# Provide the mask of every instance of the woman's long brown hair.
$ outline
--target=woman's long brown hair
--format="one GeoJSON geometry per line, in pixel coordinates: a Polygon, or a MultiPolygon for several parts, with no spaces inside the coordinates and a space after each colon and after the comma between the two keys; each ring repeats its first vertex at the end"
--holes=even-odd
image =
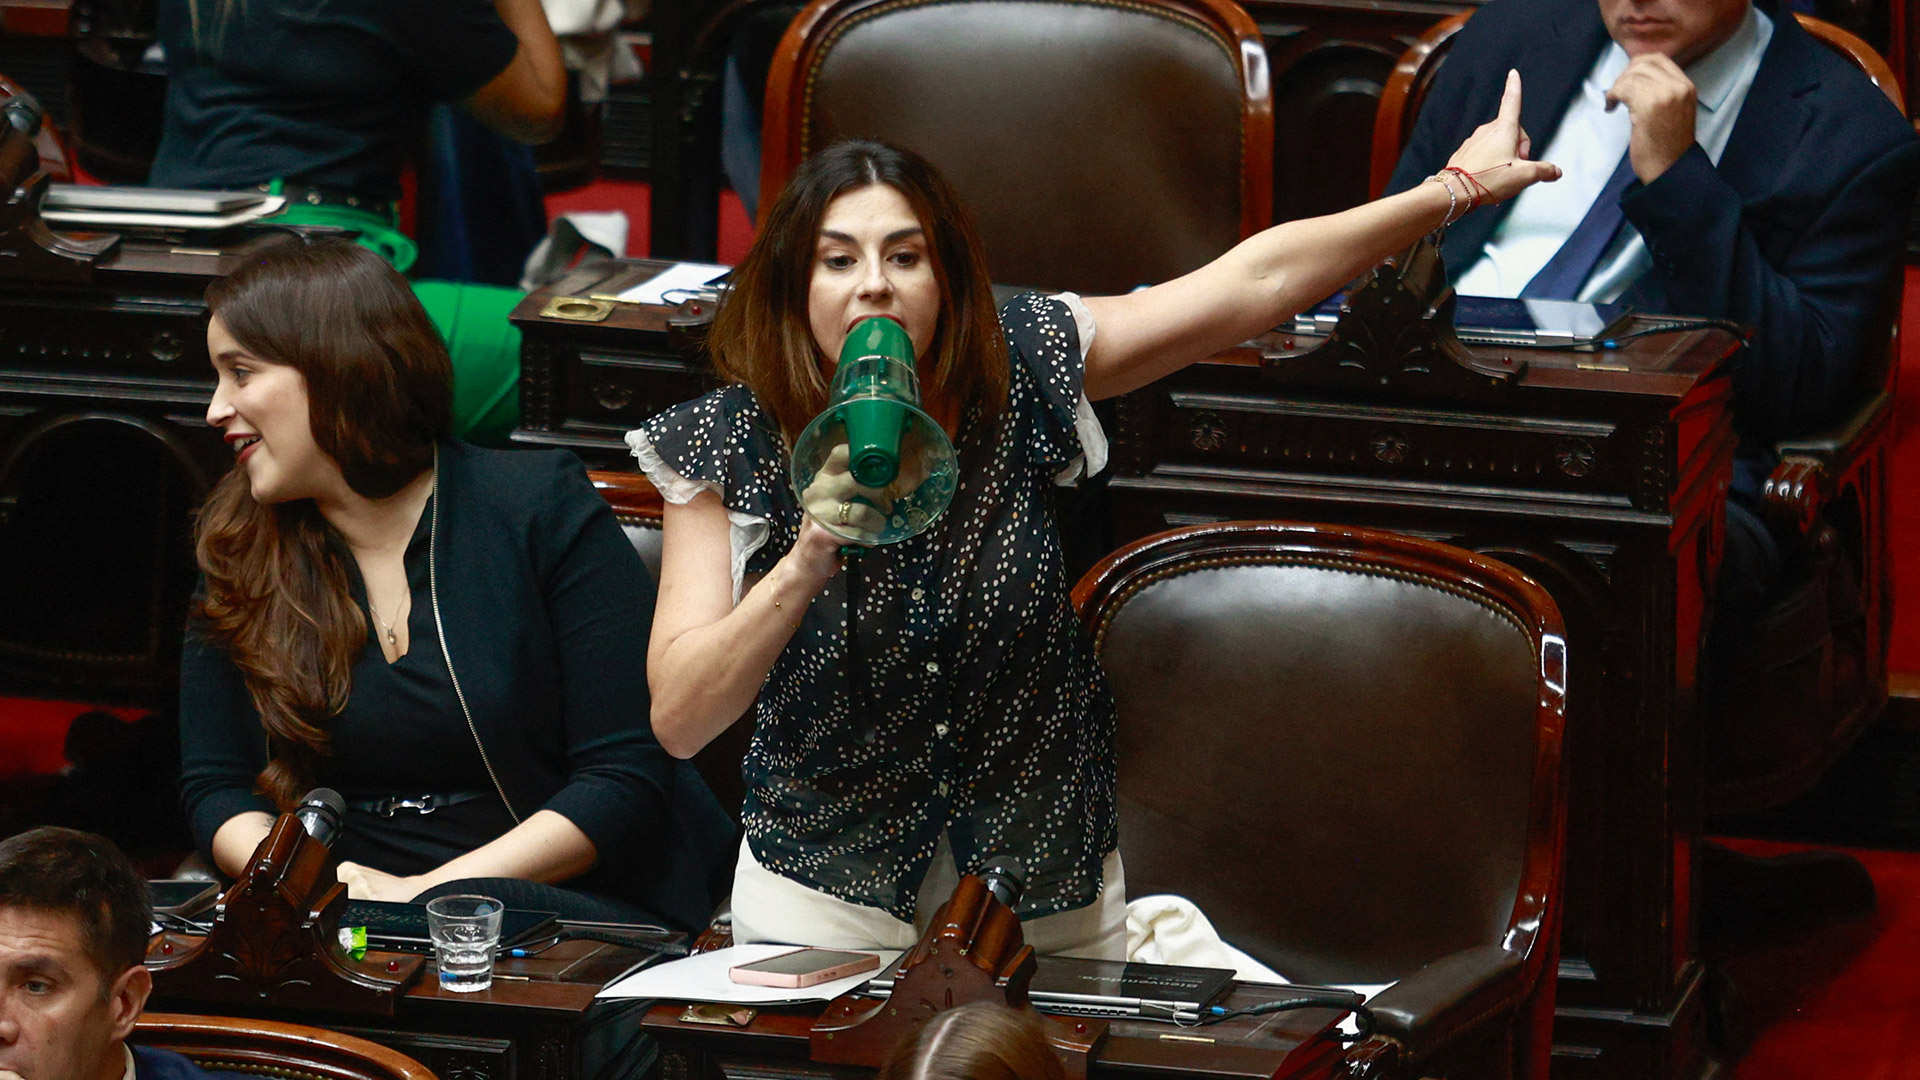
{"type": "MultiPolygon", "coordinates": [[[[435,444],[451,430],[451,364],[444,344],[405,280],[374,254],[344,240],[279,245],[207,289],[207,308],[242,347],[265,362],[294,366],[305,379],[311,430],[317,446],[337,463],[352,490],[370,499],[391,496],[433,465],[435,444]]],[[[197,519],[196,557],[206,583],[194,616],[203,635],[226,649],[245,681],[267,737],[270,761],[257,779],[258,789],[286,810],[313,784],[319,762],[328,751],[328,724],[348,700],[351,667],[367,644],[368,621],[350,593],[347,559],[351,557],[310,499],[264,505],[253,498],[246,471],[238,463],[218,482],[197,519]]]]}
{"type": "Polygon", "coordinates": [[[820,230],[829,204],[842,193],[883,183],[903,193],[925,232],[942,302],[935,338],[917,367],[920,382],[936,415],[962,415],[976,405],[987,415],[997,415],[1006,403],[1010,374],[981,244],[957,195],[931,164],[917,154],[874,141],[852,140],[835,144],[804,162],[764,217],[751,249],[732,275],[732,290],[717,312],[707,342],[717,371],[724,379],[748,385],[791,443],[827,404],[830,386],[809,324],[808,295],[820,230]]]}

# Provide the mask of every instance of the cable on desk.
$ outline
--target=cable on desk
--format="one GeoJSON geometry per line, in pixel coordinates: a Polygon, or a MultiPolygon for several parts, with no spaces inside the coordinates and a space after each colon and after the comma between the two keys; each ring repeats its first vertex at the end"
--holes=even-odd
{"type": "Polygon", "coordinates": [[[1720,329],[1733,335],[1745,346],[1751,344],[1752,334],[1751,329],[1730,320],[1710,318],[1688,318],[1683,320],[1664,321],[1623,334],[1574,340],[1569,342],[1461,342],[1477,348],[1556,351],[1595,352],[1617,350],[1622,344],[1651,336],[1707,329],[1720,329]]]}
{"type": "Polygon", "coordinates": [[[1221,1006],[1212,1006],[1202,1009],[1198,1020],[1187,1022],[1181,1026],[1210,1026],[1230,1019],[1315,1008],[1343,1009],[1355,1017],[1356,1032],[1351,1035],[1334,1030],[1323,1033],[1324,1038],[1345,1042],[1362,1041],[1371,1036],[1375,1028],[1374,1016],[1357,992],[1328,990],[1317,996],[1305,996],[1265,1002],[1239,1009],[1228,1009],[1221,1006]]]}

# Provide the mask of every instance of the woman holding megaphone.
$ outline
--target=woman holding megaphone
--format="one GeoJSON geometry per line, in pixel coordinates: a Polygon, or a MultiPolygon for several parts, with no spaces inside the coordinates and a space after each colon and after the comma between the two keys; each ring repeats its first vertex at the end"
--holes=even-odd
{"type": "Polygon", "coordinates": [[[1473,135],[1434,182],[1351,211],[1272,227],[1183,278],[1121,297],[1019,296],[996,315],[981,247],[948,184],[919,156],[872,142],[843,142],[807,160],[769,211],[708,337],[716,369],[731,385],[662,414],[628,436],[637,458],[667,499],[660,587],[648,657],[654,731],[669,753],[687,758],[750,710],[756,727],[744,768],[749,793],[733,898],[734,940],[900,949],[912,944],[958,877],[997,855],[1022,861],[1029,877],[1018,908],[1030,943],[1043,952],[1117,958],[1124,949],[1125,909],[1114,800],[1114,702],[1072,610],[1049,489],[1103,468],[1106,443],[1087,401],[1124,393],[1272,327],[1474,205],[1502,201],[1558,169],[1526,160],[1516,81],[1498,118],[1473,135]]]}

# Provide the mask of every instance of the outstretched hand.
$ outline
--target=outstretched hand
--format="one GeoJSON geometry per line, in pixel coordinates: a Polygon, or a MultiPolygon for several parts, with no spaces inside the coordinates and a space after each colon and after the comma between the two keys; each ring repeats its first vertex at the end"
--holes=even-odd
{"type": "Polygon", "coordinates": [[[1531,140],[1520,124],[1522,89],[1518,71],[1509,70],[1497,117],[1473,131],[1450,158],[1447,167],[1461,169],[1470,176],[1479,194],[1479,205],[1490,205],[1506,201],[1534,183],[1556,181],[1562,173],[1558,167],[1549,163],[1529,160],[1531,140]]]}

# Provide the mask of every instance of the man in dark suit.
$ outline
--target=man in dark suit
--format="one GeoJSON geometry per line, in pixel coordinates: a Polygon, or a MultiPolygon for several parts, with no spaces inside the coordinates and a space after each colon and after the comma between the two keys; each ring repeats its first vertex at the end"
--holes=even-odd
{"type": "MultiPolygon", "coordinates": [[[[1461,293],[1627,302],[1640,311],[1733,319],[1754,329],[1751,346],[1733,362],[1734,426],[1740,440],[1727,508],[1725,553],[1701,676],[1714,738],[1740,739],[1742,719],[1732,704],[1742,658],[1754,656],[1756,623],[1788,586],[1798,539],[1768,524],[1760,512],[1762,485],[1776,463],[1771,444],[1836,422],[1862,399],[1861,367],[1884,347],[1895,262],[1920,173],[1920,145],[1903,115],[1855,67],[1803,30],[1779,0],[1494,0],[1463,27],[1430,92],[1388,190],[1407,189],[1444,165],[1447,146],[1494,114],[1508,68],[1520,71],[1525,89],[1522,123],[1536,155],[1563,168],[1563,180],[1452,226],[1442,251],[1461,293]]],[[[1727,929],[1872,905],[1873,884],[1857,861],[1811,855],[1790,860],[1746,860],[1710,844],[1701,862],[1709,923],[1727,929]]]]}
{"type": "Polygon", "coordinates": [[[144,965],[150,918],[145,884],[123,854],[106,839],[67,829],[40,828],[0,841],[0,1080],[207,1080],[206,1074],[177,1054],[125,1044],[149,996],[153,980],[144,965]]]}
{"type": "Polygon", "coordinates": [[[1626,301],[1640,311],[1733,319],[1754,329],[1753,345],[1733,363],[1734,423],[1740,439],[1728,512],[1726,556],[1708,650],[1709,674],[1750,645],[1749,629],[1779,588],[1792,553],[1790,538],[1770,530],[1759,514],[1761,487],[1775,463],[1770,444],[1835,422],[1860,401],[1860,367],[1885,345],[1890,279],[1920,172],[1920,145],[1907,121],[1858,69],[1801,29],[1779,0],[1497,0],[1478,11],[1460,33],[1428,96],[1388,190],[1407,189],[1444,165],[1446,148],[1494,113],[1508,68],[1520,70],[1525,89],[1522,123],[1536,155],[1563,167],[1565,180],[1452,226],[1442,249],[1461,293],[1626,301]]]}

